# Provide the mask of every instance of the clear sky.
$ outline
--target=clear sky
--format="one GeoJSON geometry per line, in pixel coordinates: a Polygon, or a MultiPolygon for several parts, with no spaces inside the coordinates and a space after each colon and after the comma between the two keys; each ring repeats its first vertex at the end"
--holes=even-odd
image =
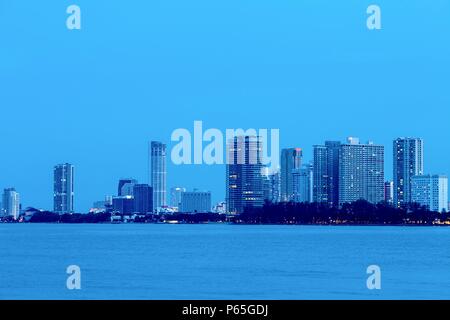
{"type": "MultiPolygon", "coordinates": [[[[87,211],[93,202],[116,192],[118,178],[131,177],[147,183],[147,144],[149,140],[162,140],[171,148],[170,135],[177,128],[192,128],[194,120],[202,120],[205,128],[280,128],[281,147],[303,147],[305,160],[311,159],[312,145],[331,139],[344,140],[348,135],[386,145],[386,178],[392,177],[392,140],[398,136],[419,136],[425,139],[425,172],[450,174],[449,128],[450,110],[450,0],[380,1],[348,0],[344,1],[318,0],[174,0],[126,1],[86,0],[58,1],[0,0],[0,188],[14,186],[21,194],[23,205],[52,209],[52,168],[56,163],[69,162],[76,166],[76,211],[87,211]],[[371,4],[378,4],[382,11],[382,30],[369,31],[366,26],[366,9],[371,4]],[[66,25],[66,8],[72,4],[80,5],[82,15],[81,30],[67,30],[66,25]]],[[[174,166],[168,158],[168,185],[212,190],[214,202],[224,199],[224,166],[174,166]]]]}

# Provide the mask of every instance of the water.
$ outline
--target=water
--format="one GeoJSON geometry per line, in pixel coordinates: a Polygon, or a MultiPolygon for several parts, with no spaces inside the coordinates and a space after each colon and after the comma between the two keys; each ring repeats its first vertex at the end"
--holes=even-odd
{"type": "Polygon", "coordinates": [[[438,227],[388,227],[248,226],[219,224],[201,225],[132,225],[0,224],[0,299],[450,299],[450,228],[438,227]],[[382,272],[382,290],[368,290],[366,286],[366,267],[372,264],[380,265],[382,272]],[[81,267],[82,290],[66,290],[66,267],[74,264],[81,267]]]}

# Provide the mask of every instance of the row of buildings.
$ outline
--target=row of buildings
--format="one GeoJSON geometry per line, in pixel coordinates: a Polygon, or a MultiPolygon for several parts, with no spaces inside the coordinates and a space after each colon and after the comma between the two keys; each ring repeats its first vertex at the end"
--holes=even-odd
{"type": "MultiPolygon", "coordinates": [[[[166,183],[167,176],[166,163],[166,144],[152,140],[149,144],[149,184],[138,183],[137,179],[119,179],[117,195],[111,196],[106,196],[104,201],[98,201],[93,204],[92,212],[110,211],[114,213],[125,215],[134,214],[145,214],[159,212],[172,212],[179,211],[188,213],[201,212],[210,212],[212,208],[211,203],[211,192],[198,190],[188,191],[184,188],[172,188],[170,204],[167,200],[166,183]]],[[[70,214],[75,212],[74,203],[75,191],[74,187],[75,173],[74,165],[69,163],[55,165],[53,172],[53,212],[60,214],[70,214]]],[[[20,194],[13,188],[4,189],[0,209],[0,217],[10,217],[17,220],[21,211],[20,194]]]]}
{"type": "MultiPolygon", "coordinates": [[[[281,150],[280,169],[269,173],[259,160],[241,164],[234,162],[227,164],[226,196],[227,212],[233,214],[243,212],[246,207],[261,207],[266,199],[273,202],[316,202],[338,207],[344,204],[363,199],[373,203],[386,202],[396,207],[405,207],[410,204],[417,203],[435,211],[448,211],[448,178],[444,175],[424,173],[424,159],[423,140],[419,138],[398,138],[393,141],[393,181],[385,181],[384,146],[375,144],[373,142],[361,143],[358,138],[351,137],[344,143],[337,141],[327,141],[322,145],[313,146],[313,161],[307,164],[303,164],[303,150],[299,148],[288,148],[281,150]]],[[[236,137],[228,143],[227,150],[229,159],[262,159],[263,144],[260,138],[256,136],[236,137]]]]}
{"type": "MultiPolygon", "coordinates": [[[[346,142],[334,141],[327,141],[322,145],[313,146],[311,163],[303,163],[303,148],[288,148],[281,150],[280,168],[271,173],[262,163],[264,145],[260,136],[237,136],[227,142],[226,187],[226,202],[218,204],[214,210],[231,214],[238,214],[251,207],[261,207],[265,201],[278,202],[316,202],[338,207],[346,203],[364,199],[372,203],[386,202],[396,207],[402,207],[414,203],[425,206],[434,211],[448,211],[448,181],[447,176],[436,174],[425,174],[423,140],[419,138],[398,138],[393,141],[393,181],[385,181],[384,146],[371,142],[361,143],[358,138],[350,137],[346,142]]],[[[189,191],[181,187],[171,188],[170,193],[170,203],[167,199],[167,189],[166,144],[152,140],[149,145],[149,184],[141,184],[135,179],[121,179],[118,184],[117,195],[106,197],[105,201],[95,202],[93,210],[96,212],[106,210],[120,214],[174,212],[208,212],[212,211],[210,191],[189,191]]],[[[74,165],[66,163],[54,166],[54,176],[53,211],[61,214],[74,212],[74,165]]],[[[1,215],[17,218],[20,213],[20,196],[14,188],[8,188],[3,191],[1,215]]]]}

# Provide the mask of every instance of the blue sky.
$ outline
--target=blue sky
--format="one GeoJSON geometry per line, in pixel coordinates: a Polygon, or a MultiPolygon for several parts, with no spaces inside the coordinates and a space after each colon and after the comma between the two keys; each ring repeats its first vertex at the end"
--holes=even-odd
{"type": "MultiPolygon", "coordinates": [[[[228,0],[74,1],[48,1],[0,0],[0,188],[14,186],[21,194],[23,205],[52,209],[52,167],[59,162],[72,162],[76,167],[76,210],[85,212],[93,202],[115,192],[119,177],[133,177],[147,183],[147,141],[162,140],[169,144],[172,131],[178,128],[192,128],[194,120],[202,120],[205,128],[280,128],[281,147],[303,147],[305,160],[311,159],[312,145],[331,139],[344,140],[348,135],[386,145],[386,177],[391,178],[392,140],[398,136],[419,136],[425,139],[425,172],[449,174],[450,153],[448,149],[450,109],[450,2],[446,0],[421,1],[228,0]],[[366,27],[366,8],[375,2],[382,9],[382,31],[369,31],[366,27]],[[72,32],[66,28],[66,7],[72,4],[80,5],[82,13],[82,30],[72,32]]],[[[175,166],[168,162],[168,185],[212,190],[214,202],[224,198],[224,166],[175,166]]]]}

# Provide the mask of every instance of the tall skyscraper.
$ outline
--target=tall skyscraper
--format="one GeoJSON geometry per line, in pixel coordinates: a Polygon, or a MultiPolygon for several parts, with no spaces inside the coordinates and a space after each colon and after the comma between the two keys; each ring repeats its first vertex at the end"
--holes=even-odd
{"type": "Polygon", "coordinates": [[[149,156],[150,158],[150,183],[153,189],[153,204],[154,208],[159,212],[162,207],[166,205],[166,178],[167,174],[166,169],[166,145],[160,142],[152,141],[150,144],[149,156]]]}
{"type": "Polygon", "coordinates": [[[153,192],[152,187],[147,184],[136,184],[133,186],[134,206],[134,212],[142,214],[153,213],[153,192]]]}
{"type": "Polygon", "coordinates": [[[6,217],[11,217],[16,220],[19,216],[20,212],[20,197],[18,192],[13,188],[6,188],[3,193],[2,200],[3,215],[6,217]]]}
{"type": "Polygon", "coordinates": [[[120,179],[118,185],[118,191],[117,195],[120,196],[133,195],[133,190],[134,186],[139,182],[136,179],[128,178],[124,179],[120,179]]]}
{"type": "Polygon", "coordinates": [[[54,211],[59,214],[72,213],[74,212],[74,166],[68,163],[63,164],[59,164],[54,167],[54,211]]]}
{"type": "Polygon", "coordinates": [[[384,146],[380,145],[376,145],[370,142],[366,144],[360,144],[358,138],[349,138],[347,144],[342,144],[339,154],[339,203],[341,204],[353,202],[362,199],[366,200],[372,203],[377,203],[384,200],[384,146]]]}
{"type": "Polygon", "coordinates": [[[286,149],[282,149],[281,154],[280,166],[281,180],[281,200],[285,202],[292,201],[294,200],[294,172],[301,168],[302,160],[302,149],[298,148],[290,148],[286,149]]]}
{"type": "Polygon", "coordinates": [[[226,188],[226,196],[227,212],[231,214],[242,213],[247,208],[263,206],[264,201],[263,166],[261,161],[262,157],[262,141],[260,136],[238,136],[227,142],[226,188]]]}
{"type": "Polygon", "coordinates": [[[403,206],[411,202],[411,177],[419,175],[423,175],[424,171],[423,148],[423,140],[419,138],[399,138],[393,141],[393,166],[394,188],[394,204],[397,208],[403,206]]]}
{"type": "Polygon", "coordinates": [[[443,175],[420,175],[411,177],[411,202],[419,204],[425,206],[432,211],[443,212],[443,211],[448,212],[448,180],[447,176],[443,175]]]}
{"type": "Polygon", "coordinates": [[[317,145],[313,146],[313,169],[312,184],[313,202],[326,203],[332,206],[337,206],[339,203],[339,155],[341,147],[341,143],[338,141],[326,141],[324,145],[317,145]]]}

